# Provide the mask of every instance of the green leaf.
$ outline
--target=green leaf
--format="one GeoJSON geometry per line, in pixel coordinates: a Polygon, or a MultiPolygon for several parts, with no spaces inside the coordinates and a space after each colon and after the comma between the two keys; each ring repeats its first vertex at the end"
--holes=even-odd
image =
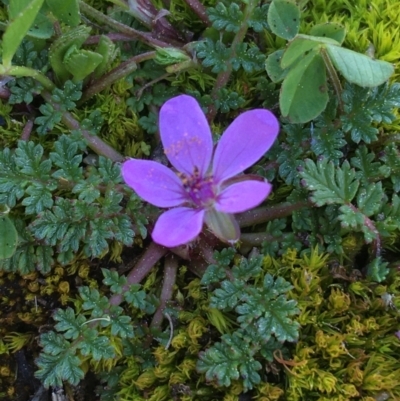
{"type": "Polygon", "coordinates": [[[311,160],[307,158],[304,170],[300,174],[303,179],[302,183],[308,190],[313,191],[312,200],[319,207],[323,205],[331,204],[335,203],[340,204],[350,203],[356,195],[359,185],[359,181],[355,179],[355,172],[346,160],[341,167],[335,167],[333,163],[325,159],[316,164],[311,160]]]}
{"type": "Polygon", "coordinates": [[[114,293],[120,294],[122,291],[123,286],[127,284],[127,280],[125,276],[120,276],[117,271],[110,270],[103,268],[102,271],[104,277],[103,282],[106,285],[110,286],[110,290],[114,293]]]}
{"type": "Polygon", "coordinates": [[[25,211],[27,215],[38,214],[52,207],[54,202],[52,192],[55,188],[54,185],[50,186],[47,186],[42,183],[37,183],[33,182],[26,190],[26,194],[30,196],[25,197],[21,203],[24,206],[26,206],[25,211]]]}
{"type": "Polygon", "coordinates": [[[43,352],[47,354],[54,355],[58,355],[63,352],[69,349],[71,344],[65,340],[63,336],[52,331],[45,333],[40,336],[40,342],[43,348],[43,352]]]}
{"type": "Polygon", "coordinates": [[[254,8],[253,12],[250,17],[247,21],[248,26],[254,30],[256,32],[261,32],[265,29],[269,29],[268,22],[267,24],[268,15],[268,11],[269,5],[265,4],[260,7],[258,7],[254,8]]]}
{"type": "Polygon", "coordinates": [[[52,247],[46,246],[38,246],[35,251],[36,259],[35,267],[44,274],[49,274],[53,265],[54,265],[53,254],[54,253],[52,247]]]}
{"type": "Polygon", "coordinates": [[[369,243],[376,239],[378,234],[376,230],[369,226],[366,221],[367,217],[360,211],[352,205],[343,205],[339,208],[340,214],[338,218],[343,228],[352,228],[352,229],[363,233],[366,242],[369,243]]]}
{"type": "MultiPolygon", "coordinates": [[[[8,25],[2,39],[2,48],[3,46],[2,60],[3,64],[6,68],[11,67],[11,62],[13,57],[26,34],[33,23],[44,1],[45,0],[33,0],[16,15],[14,20],[8,25]]],[[[11,0],[11,5],[17,2],[11,0]]]]}
{"type": "Polygon", "coordinates": [[[235,280],[231,281],[227,280],[224,280],[221,285],[221,288],[215,290],[210,300],[210,307],[223,310],[230,310],[235,308],[236,306],[245,295],[244,291],[245,283],[239,280],[235,280]]]}
{"type": "Polygon", "coordinates": [[[231,2],[227,8],[222,2],[218,2],[215,8],[210,6],[207,10],[207,13],[211,22],[213,27],[218,30],[224,30],[227,32],[238,32],[242,24],[243,18],[243,14],[238,4],[231,2]]]}
{"type": "Polygon", "coordinates": [[[63,353],[58,355],[50,355],[42,353],[36,361],[36,363],[39,368],[35,373],[35,377],[41,380],[43,384],[47,389],[50,386],[56,386],[63,387],[63,381],[67,381],[74,386],[77,386],[84,376],[84,371],[80,368],[81,362],[80,358],[74,355],[74,350],[68,350],[63,353]]]}
{"type": "Polygon", "coordinates": [[[270,54],[267,58],[265,63],[265,67],[268,75],[271,80],[275,83],[281,82],[285,78],[287,74],[288,70],[281,67],[281,60],[283,55],[285,51],[284,49],[280,49],[270,54]]]}
{"type": "Polygon", "coordinates": [[[245,99],[238,94],[237,92],[231,91],[225,88],[218,91],[218,97],[215,102],[217,109],[224,113],[228,113],[230,110],[235,110],[244,105],[245,99]]]}
{"type": "Polygon", "coordinates": [[[95,70],[102,62],[103,56],[95,52],[83,49],[79,49],[73,44],[66,53],[63,61],[66,68],[68,72],[72,74],[73,78],[73,82],[78,82],[83,80],[95,70]]]}
{"type": "Polygon", "coordinates": [[[82,84],[80,83],[76,84],[69,80],[64,83],[64,86],[62,90],[58,88],[54,89],[52,93],[52,99],[61,106],[62,110],[71,110],[76,107],[76,102],[81,98],[82,94],[82,84]]]}
{"type": "Polygon", "coordinates": [[[54,144],[54,152],[50,152],[50,159],[56,167],[60,168],[51,175],[55,178],[59,179],[61,178],[65,180],[76,181],[82,178],[82,169],[81,165],[82,159],[82,154],[78,152],[78,142],[63,134],[54,144]]]}
{"type": "Polygon", "coordinates": [[[106,73],[107,70],[115,59],[118,53],[118,49],[114,42],[106,36],[102,35],[96,48],[96,53],[100,54],[103,57],[101,62],[96,68],[93,74],[94,78],[99,78],[106,73]]]}
{"type": "Polygon", "coordinates": [[[97,318],[103,316],[105,312],[110,306],[108,299],[104,296],[101,296],[98,290],[96,289],[84,286],[79,288],[78,290],[83,301],[82,308],[85,310],[92,310],[91,318],[97,318]]]}
{"type": "Polygon", "coordinates": [[[73,46],[76,48],[80,48],[82,45],[90,35],[91,28],[84,25],[80,25],[63,34],[58,38],[54,41],[50,47],[49,53],[49,57],[50,63],[54,72],[59,80],[63,82],[70,78],[70,74],[66,68],[64,64],[64,59],[65,55],[69,49],[73,46]]]}
{"type": "Polygon", "coordinates": [[[232,269],[232,273],[235,278],[239,280],[247,281],[251,278],[255,278],[261,273],[262,269],[262,263],[263,257],[259,255],[258,257],[254,257],[249,260],[243,257],[241,259],[239,265],[235,265],[232,269]]]}
{"type": "Polygon", "coordinates": [[[298,6],[294,3],[290,1],[286,0],[273,0],[269,7],[268,14],[268,24],[271,30],[274,34],[287,40],[289,40],[295,37],[299,30],[300,22],[300,11],[298,6]]]}
{"type": "Polygon", "coordinates": [[[82,355],[92,357],[94,361],[98,361],[102,359],[108,359],[115,358],[115,353],[113,348],[110,342],[110,339],[105,336],[99,336],[98,330],[90,329],[86,329],[83,333],[83,339],[78,343],[78,347],[81,351],[82,355]]]}
{"type": "Polygon", "coordinates": [[[227,70],[227,62],[229,58],[230,53],[228,48],[220,41],[215,42],[210,39],[205,39],[207,40],[199,42],[196,46],[197,56],[199,59],[203,59],[202,64],[205,67],[212,67],[211,72],[214,73],[219,73],[227,70]]]}
{"type": "Polygon", "coordinates": [[[196,367],[198,372],[205,373],[207,381],[216,380],[218,386],[230,386],[232,382],[238,380],[241,376],[244,381],[243,383],[245,391],[253,388],[256,384],[260,383],[261,379],[258,373],[262,366],[261,363],[254,358],[254,351],[246,343],[242,336],[235,332],[233,335],[226,334],[221,337],[222,343],[216,343],[205,352],[200,353],[196,367]]]}
{"type": "Polygon", "coordinates": [[[261,52],[257,46],[249,47],[247,43],[242,43],[236,47],[236,56],[231,62],[234,70],[237,71],[241,67],[248,73],[252,73],[263,70],[265,62],[265,55],[261,52]]]}
{"type": "Polygon", "coordinates": [[[55,321],[59,322],[55,325],[56,331],[64,331],[63,336],[67,339],[76,340],[83,330],[83,325],[86,320],[82,315],[75,316],[75,312],[72,308],[68,307],[66,310],[60,309],[57,310],[53,317],[55,321]]]}
{"type": "Polygon", "coordinates": [[[129,290],[124,292],[124,297],[126,301],[134,307],[140,309],[140,310],[144,310],[148,307],[146,299],[146,295],[145,291],[139,289],[142,287],[138,284],[134,284],[130,285],[129,290]]]}
{"type": "Polygon", "coordinates": [[[374,87],[382,84],[388,80],[394,71],[393,65],[387,62],[379,60],[374,60],[367,56],[341,47],[327,44],[326,46],[326,50],[337,70],[339,70],[346,80],[362,87],[374,87]]]}
{"type": "Polygon", "coordinates": [[[72,27],[79,25],[80,21],[80,16],[79,11],[78,0],[61,0],[63,1],[55,0],[45,0],[49,8],[59,21],[64,23],[72,27]]]}
{"type": "Polygon", "coordinates": [[[387,268],[388,264],[387,262],[383,262],[380,256],[379,258],[375,258],[372,262],[368,264],[367,269],[367,275],[371,280],[379,283],[385,280],[391,269],[387,268]]]}
{"type": "Polygon", "coordinates": [[[288,46],[284,52],[281,62],[281,66],[284,70],[289,67],[297,61],[298,61],[305,56],[312,50],[320,47],[320,43],[314,40],[307,37],[297,37],[292,41],[290,42],[288,46]]]}
{"type": "Polygon", "coordinates": [[[47,103],[42,105],[38,108],[43,115],[35,118],[35,123],[39,125],[37,129],[37,133],[41,135],[45,135],[48,131],[53,129],[55,125],[61,121],[62,115],[60,111],[53,109],[55,108],[51,105],[47,103]]]}
{"type": "Polygon", "coordinates": [[[116,307],[110,307],[111,321],[111,336],[119,336],[124,339],[125,338],[134,338],[134,333],[132,324],[130,316],[121,315],[122,308],[116,307]]]}
{"type": "Polygon", "coordinates": [[[305,123],[317,117],[325,109],[329,99],[326,78],[326,72],[324,62],[319,52],[312,50],[289,71],[282,85],[280,96],[280,108],[283,116],[288,118],[293,123],[305,123]]]}
{"type": "Polygon", "coordinates": [[[16,229],[13,223],[9,217],[0,213],[0,260],[11,258],[14,254],[16,250],[18,242],[18,234],[16,229]]]}
{"type": "Polygon", "coordinates": [[[320,37],[324,37],[330,38],[336,41],[341,45],[346,35],[346,29],[342,26],[338,24],[329,22],[325,23],[316,25],[310,30],[308,34],[313,36],[320,37]]]}
{"type": "Polygon", "coordinates": [[[383,199],[385,195],[382,189],[382,182],[368,184],[367,188],[361,188],[357,195],[357,204],[360,211],[365,215],[369,217],[377,213],[381,208],[383,199]]]}
{"type": "Polygon", "coordinates": [[[237,306],[235,311],[240,315],[237,320],[243,329],[249,326],[255,326],[260,335],[267,341],[273,334],[280,342],[289,341],[297,341],[299,333],[299,323],[289,318],[300,311],[296,308],[296,301],[287,299],[285,293],[294,288],[286,281],[279,276],[276,280],[268,273],[264,278],[263,288],[262,291],[251,291],[248,295],[244,297],[244,302],[237,306]]]}
{"type": "MultiPolygon", "coordinates": [[[[379,177],[389,177],[391,172],[390,166],[386,165],[383,165],[379,162],[375,161],[375,154],[372,152],[368,153],[368,148],[364,145],[357,147],[355,152],[355,156],[351,158],[351,165],[357,169],[356,178],[360,180],[361,183],[365,185],[372,181],[376,180],[379,177]]],[[[396,155],[396,162],[398,159],[399,168],[400,170],[400,161],[396,155]]]]}

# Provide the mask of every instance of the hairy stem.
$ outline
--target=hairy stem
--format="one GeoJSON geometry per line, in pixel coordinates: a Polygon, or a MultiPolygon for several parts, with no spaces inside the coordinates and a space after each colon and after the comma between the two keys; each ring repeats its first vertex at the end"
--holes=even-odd
{"type": "Polygon", "coordinates": [[[245,8],[243,21],[239,30],[236,34],[233,40],[230,48],[230,52],[227,63],[227,69],[218,74],[215,84],[211,93],[211,97],[213,101],[210,106],[207,115],[207,120],[211,123],[217,114],[216,101],[218,97],[218,93],[221,89],[225,87],[230,78],[232,71],[232,65],[231,61],[236,55],[236,50],[238,45],[243,42],[243,41],[248,29],[248,25],[247,21],[251,16],[255,7],[257,6],[258,2],[257,0],[249,0],[245,8]]]}
{"type": "MultiPolygon", "coordinates": [[[[154,266],[168,251],[168,249],[157,244],[152,242],[142,255],[127,277],[127,285],[123,286],[122,293],[126,292],[131,284],[137,284],[141,282],[151,270],[154,266]]],[[[110,305],[118,305],[122,302],[123,298],[121,294],[116,294],[110,298],[110,305]]]]}
{"type": "MultiPolygon", "coordinates": [[[[102,155],[108,158],[114,162],[122,162],[125,158],[113,148],[100,139],[99,137],[86,130],[82,129],[78,121],[74,118],[72,114],[65,110],[62,114],[62,121],[69,129],[74,130],[79,130],[87,142],[89,147],[97,153],[97,154],[102,155]]],[[[60,110],[60,105],[53,101],[49,92],[42,92],[41,95],[46,101],[52,105],[55,110],[60,110]]]]}
{"type": "Polygon", "coordinates": [[[172,255],[170,255],[165,259],[164,270],[163,284],[160,297],[160,304],[158,308],[153,317],[150,327],[154,329],[160,329],[164,317],[163,313],[168,303],[172,298],[173,292],[173,288],[175,284],[178,266],[177,259],[172,255]]]}
{"type": "Polygon", "coordinates": [[[133,57],[129,59],[122,63],[112,70],[94,82],[84,91],[79,103],[83,103],[84,102],[96,94],[100,92],[114,83],[128,75],[137,69],[137,63],[145,61],[151,59],[155,57],[156,53],[155,51],[151,51],[133,57]]]}
{"type": "Polygon", "coordinates": [[[34,125],[34,121],[33,119],[29,119],[26,123],[22,131],[20,139],[24,141],[28,141],[30,137],[34,125]]]}
{"type": "Polygon", "coordinates": [[[151,47],[166,47],[171,46],[167,43],[152,37],[150,33],[141,32],[130,27],[117,21],[110,17],[98,11],[83,1],[79,1],[80,11],[88,16],[93,18],[102,24],[114,29],[119,32],[137,39],[141,41],[151,47]]]}
{"type": "Polygon", "coordinates": [[[262,207],[250,210],[246,212],[237,215],[236,219],[240,227],[246,227],[267,222],[275,219],[285,217],[292,214],[294,211],[299,210],[303,208],[311,206],[311,203],[306,201],[302,201],[295,203],[285,203],[267,207],[262,207]]]}

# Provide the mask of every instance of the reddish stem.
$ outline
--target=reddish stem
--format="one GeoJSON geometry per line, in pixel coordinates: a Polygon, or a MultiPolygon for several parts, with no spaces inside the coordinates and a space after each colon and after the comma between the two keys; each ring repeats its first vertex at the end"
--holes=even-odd
{"type": "MultiPolygon", "coordinates": [[[[128,291],[130,284],[137,284],[141,282],[151,270],[154,266],[168,251],[168,249],[157,244],[152,242],[142,255],[139,260],[131,271],[127,277],[127,283],[122,290],[122,294],[127,291],[128,291]]],[[[111,305],[118,305],[124,300],[121,294],[116,294],[111,297],[110,302],[111,305]]]]}
{"type": "Polygon", "coordinates": [[[173,292],[173,288],[175,284],[178,266],[177,259],[172,255],[170,255],[165,259],[164,270],[163,284],[160,297],[160,304],[152,319],[151,326],[152,329],[160,329],[164,317],[163,313],[168,303],[172,298],[173,292]]]}
{"type": "Polygon", "coordinates": [[[202,3],[197,0],[184,0],[188,6],[192,9],[205,25],[210,26],[212,26],[211,25],[210,21],[206,12],[206,9],[202,3]]]}
{"type": "Polygon", "coordinates": [[[26,123],[21,134],[21,140],[26,141],[28,141],[30,137],[33,128],[34,122],[34,120],[33,119],[29,119],[26,123]]]}
{"type": "Polygon", "coordinates": [[[243,213],[237,215],[236,219],[238,223],[241,228],[263,223],[279,218],[285,217],[291,215],[294,211],[299,210],[306,207],[311,205],[311,203],[307,201],[301,201],[293,204],[289,203],[285,203],[272,206],[256,208],[243,213]]]}
{"type": "Polygon", "coordinates": [[[109,87],[114,83],[121,79],[125,77],[137,69],[137,63],[139,63],[151,59],[155,57],[156,53],[155,51],[151,51],[133,57],[120,64],[115,68],[97,80],[92,82],[91,86],[84,91],[79,103],[83,103],[84,102],[96,94],[109,87]]]}

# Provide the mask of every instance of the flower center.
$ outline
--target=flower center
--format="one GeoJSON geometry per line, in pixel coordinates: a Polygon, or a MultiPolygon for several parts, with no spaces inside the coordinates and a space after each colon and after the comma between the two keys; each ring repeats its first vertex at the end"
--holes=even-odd
{"type": "Polygon", "coordinates": [[[188,176],[182,173],[178,173],[179,178],[180,177],[185,190],[187,192],[190,199],[196,207],[208,208],[208,207],[212,206],[216,198],[215,187],[213,180],[213,177],[201,177],[199,171],[196,166],[192,175],[188,176]]]}

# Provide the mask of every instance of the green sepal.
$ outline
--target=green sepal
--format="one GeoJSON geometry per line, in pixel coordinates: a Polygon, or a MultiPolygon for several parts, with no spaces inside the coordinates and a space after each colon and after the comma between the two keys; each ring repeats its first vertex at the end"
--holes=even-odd
{"type": "Polygon", "coordinates": [[[49,50],[49,60],[52,68],[58,79],[63,82],[70,78],[70,73],[64,64],[64,58],[68,50],[73,46],[79,49],[89,36],[90,34],[91,28],[83,25],[72,29],[54,41],[49,50]]]}
{"type": "Polygon", "coordinates": [[[76,27],[80,22],[80,18],[78,0],[45,0],[50,10],[59,21],[68,25],[72,27],[76,27]]]}
{"type": "Polygon", "coordinates": [[[283,116],[288,118],[293,123],[304,123],[315,118],[325,109],[329,99],[326,78],[326,72],[324,62],[321,55],[318,51],[312,50],[298,63],[289,71],[282,85],[280,96],[280,108],[283,116]]]}
{"type": "Polygon", "coordinates": [[[102,61],[104,57],[99,54],[88,50],[83,49],[79,49],[74,45],[66,52],[64,59],[64,64],[67,71],[72,74],[73,78],[72,81],[76,83],[77,82],[81,81],[93,72],[102,61]]]}
{"type": "Polygon", "coordinates": [[[337,70],[339,70],[346,80],[362,87],[373,87],[378,86],[387,81],[394,71],[393,65],[387,62],[380,60],[374,60],[367,56],[335,45],[326,45],[326,50],[333,64],[337,70]]]}
{"type": "Polygon", "coordinates": [[[14,1],[11,1],[10,7],[12,16],[15,18],[7,27],[2,39],[2,45],[3,49],[2,58],[3,65],[10,68],[12,59],[18,48],[34,21],[42,5],[44,0],[32,0],[31,2],[27,3],[25,7],[17,6],[17,4],[21,5],[22,3],[14,1]]]}
{"type": "Polygon", "coordinates": [[[286,0],[273,0],[269,7],[267,20],[270,28],[273,33],[278,36],[287,40],[293,39],[299,31],[300,21],[300,9],[294,2],[286,0]]]}
{"type": "Polygon", "coordinates": [[[232,244],[238,241],[240,234],[240,229],[236,220],[233,215],[224,213],[212,209],[206,212],[205,221],[208,227],[213,233],[217,237],[221,240],[228,243],[232,244]]]}

